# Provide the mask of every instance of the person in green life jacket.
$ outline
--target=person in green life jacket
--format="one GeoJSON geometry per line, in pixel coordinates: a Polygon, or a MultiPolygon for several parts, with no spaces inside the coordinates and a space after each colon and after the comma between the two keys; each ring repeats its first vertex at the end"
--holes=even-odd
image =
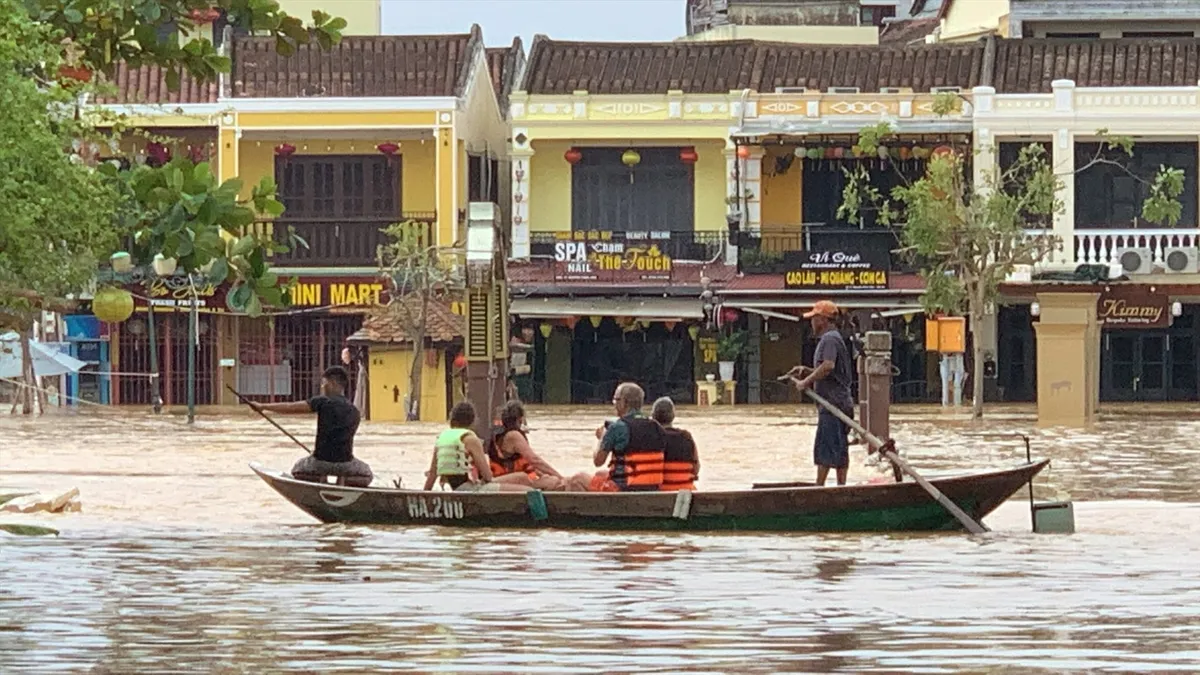
{"type": "Polygon", "coordinates": [[[482,442],[471,429],[476,419],[476,409],[468,400],[455,405],[451,412],[448,429],[438,434],[423,490],[430,491],[438,481],[456,491],[471,492],[526,491],[531,489],[528,477],[523,474],[514,474],[511,478],[507,476],[497,479],[493,476],[482,442]]]}

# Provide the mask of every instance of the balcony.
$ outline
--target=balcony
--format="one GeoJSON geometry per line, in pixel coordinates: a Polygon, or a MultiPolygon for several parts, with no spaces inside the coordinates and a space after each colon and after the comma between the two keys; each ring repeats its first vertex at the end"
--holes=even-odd
{"type": "Polygon", "coordinates": [[[403,214],[392,218],[347,218],[334,220],[281,218],[275,221],[256,222],[252,227],[255,233],[271,233],[277,242],[286,243],[290,225],[295,234],[307,242],[308,247],[296,246],[289,251],[276,253],[272,258],[272,265],[284,267],[378,267],[378,248],[388,242],[383,230],[397,222],[413,221],[426,224],[429,241],[434,241],[433,237],[436,214],[428,212],[403,214]]]}
{"type": "Polygon", "coordinates": [[[738,254],[741,271],[747,274],[783,274],[796,268],[807,251],[841,251],[862,253],[866,259],[890,260],[890,270],[901,273],[914,271],[915,267],[907,256],[896,252],[901,246],[897,230],[878,227],[857,228],[819,223],[809,223],[802,226],[765,226],[759,231],[740,233],[738,254]]]}
{"type": "Polygon", "coordinates": [[[1153,263],[1165,265],[1167,253],[1172,249],[1185,248],[1196,250],[1200,245],[1200,228],[1181,228],[1177,229],[1163,228],[1153,229],[1131,228],[1120,229],[1077,229],[1074,234],[1075,244],[1075,259],[1078,264],[1109,264],[1121,262],[1119,252],[1130,249],[1143,249],[1149,251],[1153,263]]]}

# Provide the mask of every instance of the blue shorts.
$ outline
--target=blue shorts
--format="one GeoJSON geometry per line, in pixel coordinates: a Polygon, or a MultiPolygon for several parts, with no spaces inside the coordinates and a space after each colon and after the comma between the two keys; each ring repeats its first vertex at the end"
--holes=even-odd
{"type": "Polygon", "coordinates": [[[821,410],[818,414],[818,420],[814,446],[814,465],[837,469],[849,468],[848,428],[843,422],[827,411],[821,410]]]}

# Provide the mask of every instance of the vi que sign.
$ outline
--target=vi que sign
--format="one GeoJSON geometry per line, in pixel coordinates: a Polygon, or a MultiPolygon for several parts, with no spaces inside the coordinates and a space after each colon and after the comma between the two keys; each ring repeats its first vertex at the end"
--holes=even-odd
{"type": "Polygon", "coordinates": [[[868,253],[861,252],[833,251],[811,251],[796,269],[790,270],[785,274],[785,287],[791,289],[842,290],[879,290],[888,288],[888,260],[874,260],[868,253]]]}

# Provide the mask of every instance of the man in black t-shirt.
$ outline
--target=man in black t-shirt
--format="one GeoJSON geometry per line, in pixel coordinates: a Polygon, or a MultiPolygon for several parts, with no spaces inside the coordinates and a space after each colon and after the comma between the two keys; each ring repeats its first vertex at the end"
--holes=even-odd
{"type": "Polygon", "coordinates": [[[251,403],[257,410],[282,414],[317,414],[317,431],[313,454],[298,461],[291,471],[294,478],[323,483],[327,475],[343,478],[346,485],[366,487],[373,478],[369,465],[353,457],[353,442],[360,420],[359,411],[346,396],[350,380],[345,369],[335,365],[324,372],[321,382],[321,394],[306,401],[268,404],[251,403]]]}

